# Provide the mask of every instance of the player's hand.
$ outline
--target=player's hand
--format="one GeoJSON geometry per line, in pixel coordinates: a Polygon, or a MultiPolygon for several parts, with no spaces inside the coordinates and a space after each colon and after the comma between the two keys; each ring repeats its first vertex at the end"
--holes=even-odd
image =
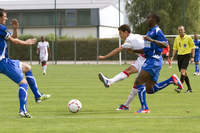
{"type": "Polygon", "coordinates": [[[29,39],[25,41],[26,45],[31,45],[36,44],[37,40],[36,38],[31,38],[33,39],[29,39]]]}
{"type": "Polygon", "coordinates": [[[144,35],[144,39],[151,42],[154,40],[150,38],[151,37],[145,36],[144,35]]]}
{"type": "Polygon", "coordinates": [[[18,20],[16,19],[12,19],[11,24],[12,28],[14,29],[18,29],[19,25],[18,20]]]}
{"type": "Polygon", "coordinates": [[[194,58],[193,57],[190,59],[190,63],[193,63],[194,62],[194,58]]]}
{"type": "Polygon", "coordinates": [[[106,59],[106,57],[104,56],[98,56],[98,59],[103,60],[101,59],[106,59]]]}

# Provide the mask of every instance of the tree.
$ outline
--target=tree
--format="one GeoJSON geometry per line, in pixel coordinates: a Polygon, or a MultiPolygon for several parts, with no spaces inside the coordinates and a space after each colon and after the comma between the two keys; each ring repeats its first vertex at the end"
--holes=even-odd
{"type": "Polygon", "coordinates": [[[147,29],[145,22],[145,18],[150,11],[151,11],[155,12],[159,14],[161,18],[160,26],[166,35],[167,34],[177,34],[177,27],[180,25],[184,25],[186,30],[187,34],[192,34],[195,32],[199,32],[200,30],[200,1],[198,0],[127,0],[126,7],[126,11],[128,15],[130,24],[131,24],[135,33],[144,34],[146,33],[147,29]]]}

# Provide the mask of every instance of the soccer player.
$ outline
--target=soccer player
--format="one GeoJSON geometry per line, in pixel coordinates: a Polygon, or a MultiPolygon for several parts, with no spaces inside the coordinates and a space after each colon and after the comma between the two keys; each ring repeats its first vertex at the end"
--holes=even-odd
{"type": "Polygon", "coordinates": [[[35,79],[32,72],[31,66],[25,63],[23,63],[18,60],[13,60],[8,57],[7,52],[7,45],[6,41],[8,40],[12,42],[13,44],[26,45],[32,45],[36,43],[36,39],[29,39],[25,41],[19,40],[17,37],[17,33],[18,23],[16,19],[12,20],[12,21],[11,25],[13,29],[13,34],[9,33],[5,25],[7,20],[8,20],[6,11],[4,9],[0,9],[0,73],[1,73],[5,75],[13,81],[19,85],[19,97],[20,105],[19,112],[19,116],[27,118],[31,118],[31,116],[28,112],[26,107],[28,94],[27,90],[29,85],[35,97],[35,101],[38,103],[50,97],[50,95],[41,94],[38,89],[35,79]],[[24,74],[25,72],[25,78],[24,76],[23,72],[24,74]]]}
{"type": "Polygon", "coordinates": [[[165,62],[168,62],[164,64],[168,64],[167,63],[169,64],[169,68],[173,67],[172,66],[171,61],[169,57],[170,52],[170,48],[168,44],[166,48],[163,48],[163,50],[162,55],[164,60],[168,60],[165,62]]]}
{"type": "Polygon", "coordinates": [[[159,27],[158,24],[160,21],[160,16],[155,13],[151,12],[147,15],[147,19],[146,21],[148,25],[149,29],[145,37],[144,36],[145,41],[145,45],[143,50],[138,50],[134,52],[137,52],[144,53],[146,59],[143,65],[139,74],[134,83],[134,89],[135,87],[138,91],[138,95],[140,100],[141,105],[141,109],[140,109],[135,113],[149,113],[150,111],[147,106],[146,103],[146,92],[150,94],[152,94],[166,87],[170,84],[174,84],[182,88],[182,84],[176,75],[174,74],[168,79],[159,83],[157,83],[160,71],[162,67],[163,62],[162,53],[162,48],[163,48],[167,47],[168,43],[168,42],[164,35],[162,31],[159,27]],[[142,91],[146,89],[146,91],[142,91]]]}
{"type": "MultiPolygon", "coordinates": [[[[117,54],[123,50],[124,49],[128,50],[143,49],[144,47],[144,40],[143,36],[136,34],[132,34],[129,26],[127,25],[122,25],[117,29],[119,30],[119,34],[122,39],[124,42],[122,46],[118,48],[116,48],[106,55],[104,56],[99,56],[98,58],[102,60],[117,54]]],[[[141,70],[141,66],[142,66],[145,60],[144,55],[142,54],[138,54],[138,56],[137,60],[126,69],[118,74],[112,78],[108,78],[101,73],[99,73],[99,78],[103,83],[105,87],[108,87],[112,85],[112,84],[125,79],[129,77],[132,74],[137,73],[141,70]]],[[[136,89],[133,87],[131,91],[127,101],[118,108],[117,110],[129,110],[129,106],[131,102],[137,94],[137,89],[136,89]]]]}
{"type": "Polygon", "coordinates": [[[195,46],[195,54],[194,58],[195,66],[195,70],[194,75],[200,75],[199,71],[199,67],[200,53],[200,40],[198,40],[198,35],[196,34],[194,34],[194,41],[193,39],[195,46]]]}
{"type": "Polygon", "coordinates": [[[50,53],[49,43],[46,41],[45,42],[45,37],[43,36],[41,36],[41,40],[42,41],[38,42],[37,50],[37,54],[40,54],[40,58],[39,56],[41,64],[42,65],[43,75],[46,75],[47,64],[48,58],[48,51],[50,53]]]}
{"type": "MultiPolygon", "coordinates": [[[[189,35],[185,34],[185,31],[184,26],[180,25],[182,26],[178,26],[178,30],[179,34],[175,39],[173,46],[173,54],[171,60],[173,60],[173,59],[176,54],[177,53],[178,55],[178,65],[179,71],[181,75],[180,80],[183,83],[185,81],[188,88],[186,92],[192,92],[192,88],[191,87],[189,78],[187,72],[187,68],[189,64],[190,60],[190,54],[192,53],[191,63],[192,62],[194,61],[195,47],[194,43],[192,39],[189,35]],[[178,51],[178,54],[177,52],[178,51]]],[[[177,88],[174,90],[178,93],[180,93],[182,88],[177,88]]]]}

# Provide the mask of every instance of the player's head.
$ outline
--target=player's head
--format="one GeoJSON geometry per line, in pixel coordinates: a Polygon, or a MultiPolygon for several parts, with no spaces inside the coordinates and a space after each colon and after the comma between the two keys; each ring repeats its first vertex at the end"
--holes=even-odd
{"type": "Polygon", "coordinates": [[[178,26],[178,30],[179,34],[181,37],[184,36],[185,30],[183,25],[179,25],[181,26],[178,26]]]}
{"type": "Polygon", "coordinates": [[[131,31],[130,27],[128,25],[124,24],[125,25],[121,25],[118,29],[120,37],[124,40],[128,37],[131,31]]]}
{"type": "Polygon", "coordinates": [[[147,15],[147,19],[146,17],[147,20],[146,20],[149,27],[153,27],[158,24],[159,24],[160,20],[160,17],[157,13],[151,12],[147,15]]]}
{"type": "Polygon", "coordinates": [[[193,39],[198,40],[198,36],[195,32],[194,37],[195,38],[193,39]]]}
{"type": "Polygon", "coordinates": [[[8,20],[6,11],[5,10],[0,8],[0,24],[4,24],[5,25],[7,20],[8,20]]]}
{"type": "Polygon", "coordinates": [[[41,41],[44,42],[45,41],[45,37],[43,36],[41,36],[41,41]]]}

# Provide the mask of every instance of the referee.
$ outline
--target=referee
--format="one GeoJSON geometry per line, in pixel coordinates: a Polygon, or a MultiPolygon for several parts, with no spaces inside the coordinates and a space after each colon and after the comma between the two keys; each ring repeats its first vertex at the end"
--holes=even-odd
{"type": "MultiPolygon", "coordinates": [[[[193,63],[194,59],[195,51],[195,47],[194,43],[192,39],[189,35],[185,34],[185,31],[184,26],[180,25],[182,26],[178,26],[178,30],[179,34],[175,39],[173,46],[173,51],[171,61],[173,60],[173,59],[177,52],[178,66],[178,68],[181,75],[180,79],[182,83],[185,81],[188,89],[187,89],[186,93],[188,93],[192,92],[192,88],[191,87],[189,78],[187,72],[187,68],[190,60],[192,61],[193,63]],[[191,60],[190,58],[192,52],[192,57],[191,60]]],[[[180,88],[176,88],[175,91],[178,93],[180,93],[181,89],[180,88]]]]}

